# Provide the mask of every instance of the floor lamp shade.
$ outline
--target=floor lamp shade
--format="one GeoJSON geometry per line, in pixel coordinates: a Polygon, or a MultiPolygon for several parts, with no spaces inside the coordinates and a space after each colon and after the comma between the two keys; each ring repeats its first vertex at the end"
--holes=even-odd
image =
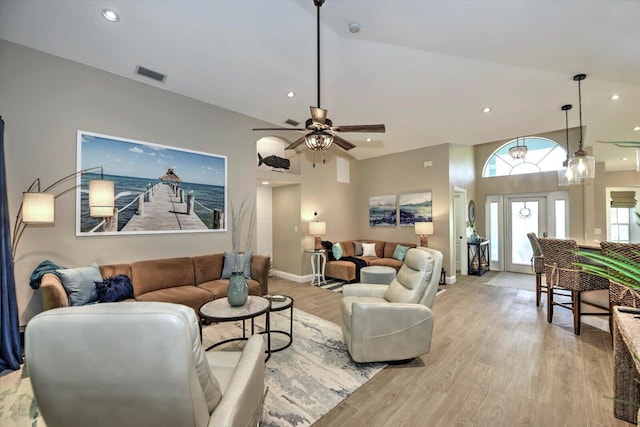
{"type": "Polygon", "coordinates": [[[115,200],[115,195],[114,182],[106,180],[91,180],[89,183],[89,200],[90,216],[95,217],[109,217],[113,216],[115,200]]]}
{"type": "Polygon", "coordinates": [[[315,236],[314,249],[318,250],[322,249],[321,236],[324,236],[326,233],[326,222],[321,222],[315,221],[317,222],[309,222],[309,233],[315,236]]]}
{"type": "Polygon", "coordinates": [[[53,194],[37,192],[23,192],[22,211],[22,219],[25,223],[38,224],[50,224],[54,223],[55,214],[54,204],[55,206],[55,197],[53,194]]]}

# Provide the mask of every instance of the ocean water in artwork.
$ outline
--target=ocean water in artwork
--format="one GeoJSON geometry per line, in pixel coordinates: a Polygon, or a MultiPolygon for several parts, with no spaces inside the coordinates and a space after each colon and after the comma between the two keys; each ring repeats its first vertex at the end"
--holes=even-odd
{"type": "MultiPolygon", "coordinates": [[[[148,186],[158,183],[158,178],[144,178],[110,175],[104,175],[104,179],[114,181],[116,198],[115,205],[119,212],[118,219],[118,232],[124,227],[137,212],[138,206],[136,199],[140,193],[147,192],[148,186]]],[[[224,213],[225,191],[223,186],[210,185],[181,182],[180,187],[187,194],[192,192],[196,201],[194,205],[194,212],[209,229],[213,229],[213,214],[210,210],[220,210],[224,213]]],[[[82,175],[81,182],[82,186],[81,201],[81,219],[80,232],[89,232],[100,223],[101,219],[89,216],[88,195],[88,184],[90,180],[101,178],[99,174],[86,173],[82,175]]],[[[148,201],[148,195],[145,194],[145,200],[148,201]]],[[[96,232],[103,231],[97,228],[96,232]]]]}

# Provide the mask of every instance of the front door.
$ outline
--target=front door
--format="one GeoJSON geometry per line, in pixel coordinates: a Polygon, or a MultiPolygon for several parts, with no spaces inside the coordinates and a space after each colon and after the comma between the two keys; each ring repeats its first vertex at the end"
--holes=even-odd
{"type": "Polygon", "coordinates": [[[546,197],[542,196],[536,197],[508,197],[507,209],[506,246],[506,270],[511,272],[528,273],[532,273],[531,266],[532,249],[526,233],[534,232],[537,236],[541,236],[542,232],[546,230],[546,197]]]}

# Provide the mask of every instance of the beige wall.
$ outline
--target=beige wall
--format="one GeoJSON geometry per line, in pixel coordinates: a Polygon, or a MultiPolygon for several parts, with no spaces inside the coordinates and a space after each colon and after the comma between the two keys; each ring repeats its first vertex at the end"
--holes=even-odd
{"type": "MultiPolygon", "coordinates": [[[[255,133],[250,130],[266,123],[217,107],[89,67],[0,40],[0,113],[5,121],[5,156],[10,218],[15,218],[23,193],[37,176],[46,186],[76,170],[76,131],[82,130],[228,156],[228,198],[238,204],[244,196],[255,197],[256,188],[255,133]]],[[[15,262],[15,274],[21,325],[41,309],[40,295],[29,287],[28,278],[36,265],[46,258],[66,267],[82,266],[94,262],[101,264],[219,252],[231,249],[230,232],[147,235],[75,237],[75,196],[72,190],[56,199],[56,226],[30,226],[22,236],[15,262]]]]}
{"type": "Polygon", "coordinates": [[[390,241],[419,243],[419,236],[415,235],[413,227],[370,227],[368,219],[368,201],[370,196],[387,195],[399,195],[405,193],[432,191],[434,235],[429,237],[429,246],[441,251],[444,256],[443,265],[450,265],[450,208],[452,195],[449,182],[449,144],[443,144],[365,160],[359,162],[360,174],[360,184],[357,199],[358,237],[390,241]],[[425,168],[424,162],[431,161],[433,166],[425,168]]]}
{"type": "Polygon", "coordinates": [[[304,235],[307,231],[301,222],[300,217],[301,195],[301,188],[299,184],[295,184],[274,188],[272,193],[273,223],[273,247],[274,253],[273,259],[274,269],[296,275],[300,275],[300,262],[302,249],[301,240],[304,235]]]}

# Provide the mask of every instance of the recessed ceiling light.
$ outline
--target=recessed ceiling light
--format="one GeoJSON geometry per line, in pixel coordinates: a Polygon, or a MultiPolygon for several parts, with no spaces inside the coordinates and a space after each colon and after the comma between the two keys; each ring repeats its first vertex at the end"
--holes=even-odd
{"type": "Polygon", "coordinates": [[[287,97],[291,98],[295,97],[296,94],[294,93],[296,92],[290,91],[289,90],[286,94],[287,97]]]}
{"type": "Polygon", "coordinates": [[[262,184],[265,185],[269,185],[269,182],[267,181],[262,181],[262,184]]]}
{"type": "Polygon", "coordinates": [[[366,142],[371,142],[372,140],[372,138],[370,137],[368,137],[366,138],[365,139],[366,142]]]}
{"type": "Polygon", "coordinates": [[[612,94],[614,95],[610,96],[610,100],[615,101],[619,99],[621,97],[617,94],[612,94]]]}
{"type": "Polygon", "coordinates": [[[120,18],[118,14],[114,11],[110,9],[104,9],[102,10],[102,14],[104,18],[111,22],[115,22],[119,21],[120,18]]]}
{"type": "Polygon", "coordinates": [[[640,131],[640,126],[636,126],[632,129],[635,131],[640,131]]]}
{"type": "Polygon", "coordinates": [[[492,111],[492,108],[490,107],[484,107],[482,110],[483,113],[488,113],[492,111]]]}
{"type": "Polygon", "coordinates": [[[357,33],[360,31],[361,27],[361,25],[357,23],[350,23],[348,27],[350,32],[353,33],[357,33]]]}
{"type": "Polygon", "coordinates": [[[624,157],[619,160],[626,161],[629,159],[626,157],[624,157]]]}

